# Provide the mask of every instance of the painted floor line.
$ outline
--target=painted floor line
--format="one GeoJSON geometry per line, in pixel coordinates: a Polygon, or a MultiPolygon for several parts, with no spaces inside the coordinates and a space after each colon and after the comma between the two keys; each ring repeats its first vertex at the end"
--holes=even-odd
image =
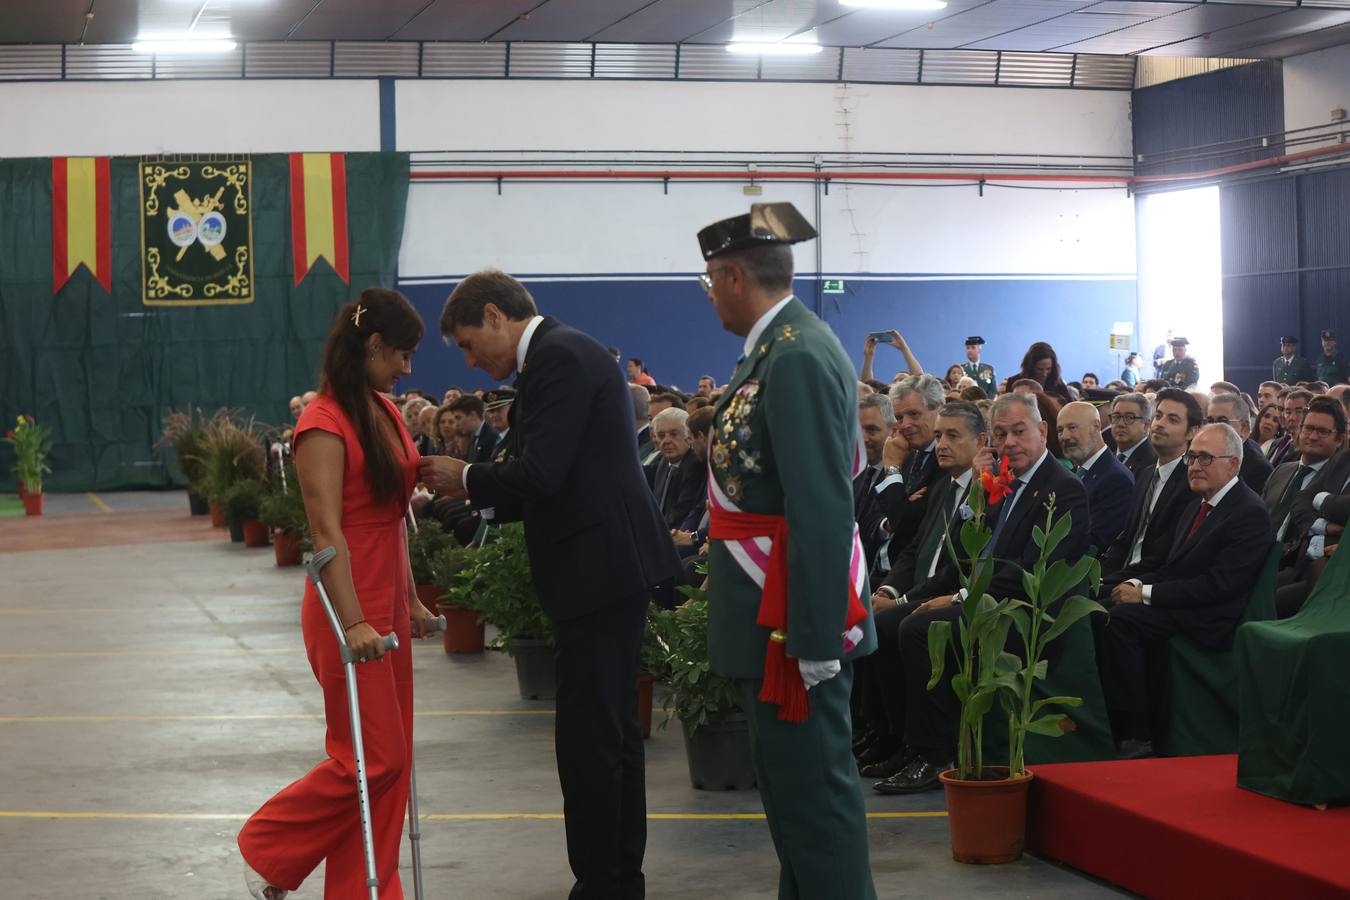
{"type": "MultiPolygon", "coordinates": [[[[287,714],[188,714],[104,715],[62,715],[0,716],[0,724],[66,723],[161,722],[260,721],[323,720],[324,714],[291,713],[287,714]]],[[[542,716],[555,716],[555,709],[458,709],[421,711],[413,713],[416,718],[542,716]]]]}
{"type": "Polygon", "coordinates": [[[240,648],[236,647],[225,647],[173,650],[156,649],[109,651],[58,651],[12,652],[0,653],[0,660],[23,660],[69,658],[114,658],[131,657],[146,658],[172,656],[196,656],[206,654],[297,654],[301,656],[305,654],[305,647],[240,648]]]}
{"type": "MultiPolygon", "coordinates": [[[[57,608],[14,608],[0,609],[0,616],[10,615],[56,616],[115,614],[170,613],[202,613],[204,608],[195,606],[153,606],[149,607],[57,608]]],[[[236,604],[231,605],[209,604],[205,607],[206,612],[260,610],[293,607],[299,610],[299,601],[282,603],[236,604]]]]}
{"type": "MultiPolygon", "coordinates": [[[[156,813],[60,811],[0,811],[0,819],[56,819],[79,820],[156,821],[245,821],[250,814],[244,813],[156,813]]],[[[432,813],[419,815],[419,820],[434,822],[543,821],[563,821],[563,813],[432,813]]],[[[764,813],[648,813],[648,821],[765,821],[764,813]]],[[[872,812],[865,814],[868,819],[946,818],[947,811],[872,812]]]]}
{"type": "Polygon", "coordinates": [[[98,495],[91,491],[87,491],[86,495],[101,512],[106,513],[111,513],[112,510],[98,495]]]}

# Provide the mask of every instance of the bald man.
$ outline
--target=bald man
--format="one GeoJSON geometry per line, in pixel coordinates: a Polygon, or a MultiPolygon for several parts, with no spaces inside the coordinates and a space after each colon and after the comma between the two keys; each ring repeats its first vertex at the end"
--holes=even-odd
{"type": "Polygon", "coordinates": [[[1075,472],[1082,478],[1087,494],[1091,520],[1090,543],[1101,553],[1111,544],[1126,525],[1130,507],[1134,481],[1133,475],[1115,455],[1106,450],[1099,413],[1091,403],[1076,400],[1062,408],[1057,419],[1057,432],[1063,453],[1074,465],[1075,472]]]}

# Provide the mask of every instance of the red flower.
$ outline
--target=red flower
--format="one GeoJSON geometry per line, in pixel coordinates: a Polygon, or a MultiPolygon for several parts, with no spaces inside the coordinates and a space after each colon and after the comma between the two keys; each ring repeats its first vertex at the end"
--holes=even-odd
{"type": "Polygon", "coordinates": [[[1005,456],[1000,462],[999,473],[997,477],[987,470],[981,471],[981,484],[987,495],[989,504],[993,505],[998,503],[1011,492],[1013,477],[1009,469],[1008,461],[1005,456]]]}
{"type": "Polygon", "coordinates": [[[12,441],[14,437],[14,431],[7,431],[6,439],[12,441]]]}

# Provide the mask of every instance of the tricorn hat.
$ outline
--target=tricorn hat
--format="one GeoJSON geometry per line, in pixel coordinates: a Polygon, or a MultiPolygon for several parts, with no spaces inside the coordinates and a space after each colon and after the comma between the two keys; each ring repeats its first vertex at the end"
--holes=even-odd
{"type": "Polygon", "coordinates": [[[1180,346],[1184,347],[1189,345],[1189,340],[1184,337],[1175,337],[1170,342],[1171,346],[1176,347],[1180,346]]]}
{"type": "Polygon", "coordinates": [[[818,233],[790,202],[752,204],[750,213],[718,221],[700,230],[697,237],[704,260],[726,253],[772,244],[791,244],[816,238],[818,233]]]}
{"type": "Polygon", "coordinates": [[[1299,341],[1297,336],[1289,335],[1285,336],[1281,336],[1279,340],[1282,345],[1284,344],[1297,345],[1299,341]]]}
{"type": "Polygon", "coordinates": [[[1337,340],[1335,332],[1331,330],[1322,330],[1321,333],[1321,340],[1337,340]]]}
{"type": "Polygon", "coordinates": [[[976,345],[984,345],[986,342],[984,338],[980,336],[968,336],[965,342],[967,346],[976,345]]]}

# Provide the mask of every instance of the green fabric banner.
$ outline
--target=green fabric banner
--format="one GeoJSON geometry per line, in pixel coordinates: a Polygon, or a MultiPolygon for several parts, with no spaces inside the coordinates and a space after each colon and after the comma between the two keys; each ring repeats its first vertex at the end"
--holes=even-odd
{"type": "MultiPolygon", "coordinates": [[[[288,423],[288,397],[314,387],[323,341],[337,308],[368,286],[394,286],[408,190],[408,154],[354,153],[346,155],[350,287],[321,261],[298,286],[294,285],[291,241],[289,160],[285,155],[251,156],[252,303],[177,307],[145,305],[143,299],[141,188],[138,157],[111,160],[112,295],[107,294],[85,268],[78,269],[59,293],[53,294],[52,165],[49,159],[0,160],[0,419],[9,423],[24,413],[53,429],[54,447],[45,489],[55,491],[158,487],[182,482],[169,452],[153,450],[166,412],[190,404],[204,408],[238,407],[268,423],[288,423]]],[[[0,489],[14,491],[11,449],[0,443],[0,489]]]]}

